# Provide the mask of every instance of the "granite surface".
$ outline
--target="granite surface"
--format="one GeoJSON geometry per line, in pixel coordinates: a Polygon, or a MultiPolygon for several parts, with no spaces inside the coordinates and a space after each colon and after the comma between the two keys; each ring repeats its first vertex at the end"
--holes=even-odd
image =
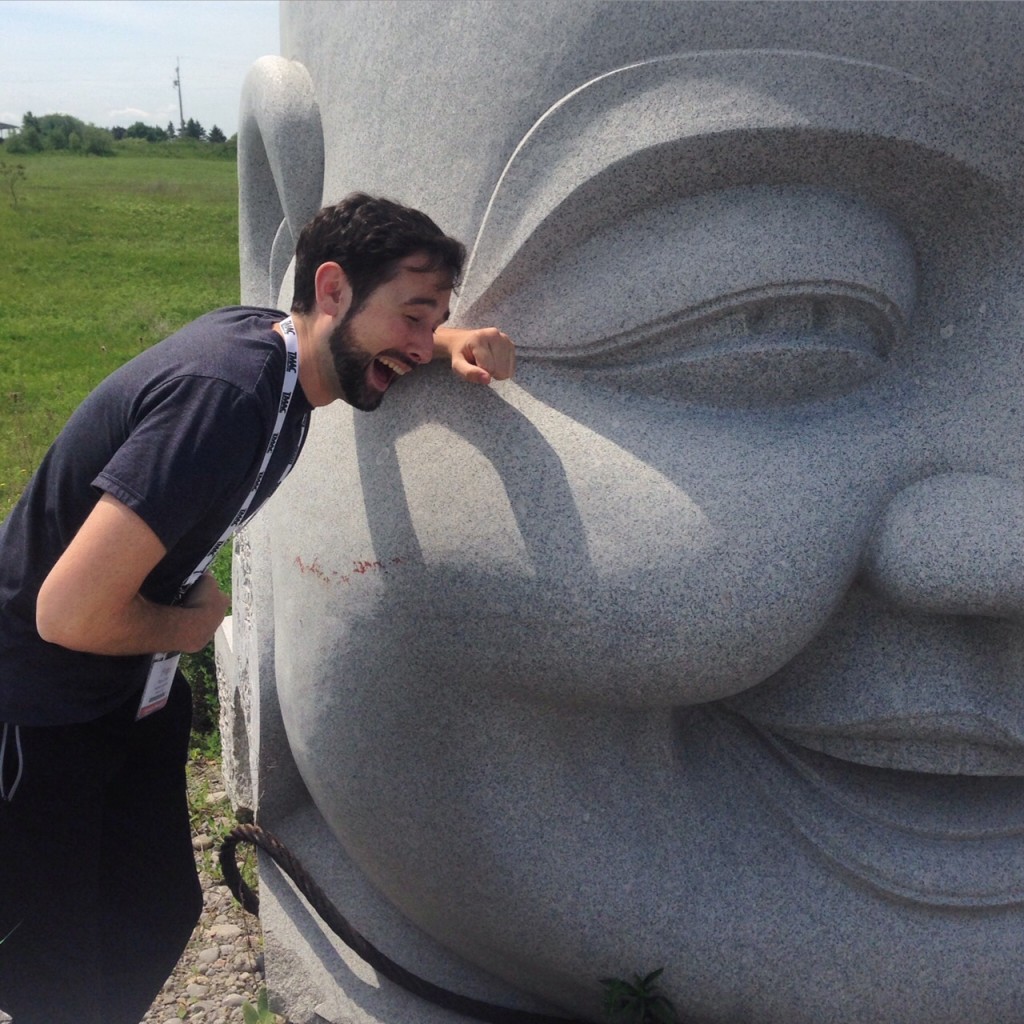
{"type": "MultiPolygon", "coordinates": [[[[260,61],[245,86],[240,152],[244,300],[289,304],[288,251],[298,223],[316,206],[359,188],[419,206],[472,249],[452,322],[501,325],[520,345],[517,379],[485,390],[465,387],[435,366],[405,378],[372,416],[340,406],[318,412],[303,460],[239,545],[232,633],[219,647],[235,794],[292,847],[372,942],[430,980],[501,1001],[600,1017],[598,978],[664,968],[663,985],[686,1021],[745,1024],[997,1024],[1024,1019],[1024,259],[1024,5],[976,3],[332,3],[282,2],[282,57],[260,61]]],[[[284,881],[263,871],[268,982],[292,1021],[414,1023],[440,1017],[338,952],[284,881]]]]}

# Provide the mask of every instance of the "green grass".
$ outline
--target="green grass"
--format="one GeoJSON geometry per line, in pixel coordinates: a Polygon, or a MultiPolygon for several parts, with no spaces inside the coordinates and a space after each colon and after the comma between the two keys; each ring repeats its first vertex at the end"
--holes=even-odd
{"type": "Polygon", "coordinates": [[[7,154],[0,145],[0,165],[24,167],[24,177],[16,181],[14,198],[0,172],[0,519],[6,515],[64,421],[86,394],[113,369],[200,313],[239,301],[237,185],[235,161],[184,147],[126,146],[113,158],[86,157],[65,153],[7,154]]]}

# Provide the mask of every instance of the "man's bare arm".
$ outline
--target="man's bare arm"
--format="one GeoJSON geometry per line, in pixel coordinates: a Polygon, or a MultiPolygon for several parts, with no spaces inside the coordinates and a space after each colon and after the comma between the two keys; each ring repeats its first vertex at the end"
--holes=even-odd
{"type": "Polygon", "coordinates": [[[167,551],[152,529],[136,514],[109,494],[102,497],[42,584],[37,598],[36,625],[42,639],[75,650],[94,654],[127,655],[169,651],[197,652],[210,640],[227,611],[230,599],[219,590],[214,578],[206,573],[178,606],[155,605],[139,593],[142,583],[167,551]]]}

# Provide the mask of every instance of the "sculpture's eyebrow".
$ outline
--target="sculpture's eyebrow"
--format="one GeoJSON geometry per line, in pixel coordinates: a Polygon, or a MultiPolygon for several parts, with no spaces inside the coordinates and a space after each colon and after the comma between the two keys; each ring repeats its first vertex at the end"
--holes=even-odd
{"type": "Polygon", "coordinates": [[[887,139],[947,155],[964,166],[1012,182],[1014,163],[1003,140],[989,130],[984,119],[925,82],[889,68],[817,54],[776,51],[731,51],[698,53],[643,62],[610,72],[579,87],[548,110],[518,145],[496,185],[471,254],[457,304],[458,317],[470,320],[495,302],[491,291],[513,292],[529,268],[625,214],[706,189],[762,181],[753,162],[722,160],[723,147],[751,145],[751,140],[826,132],[856,140],[887,139]]]}

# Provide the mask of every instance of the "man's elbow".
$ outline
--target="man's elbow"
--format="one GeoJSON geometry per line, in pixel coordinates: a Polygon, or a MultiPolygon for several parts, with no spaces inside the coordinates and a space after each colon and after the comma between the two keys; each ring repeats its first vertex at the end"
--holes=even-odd
{"type": "Polygon", "coordinates": [[[86,650],[83,641],[84,624],[78,621],[73,611],[69,608],[49,590],[44,583],[37,597],[35,622],[37,632],[44,641],[73,650],[86,650]]]}
{"type": "Polygon", "coordinates": [[[37,602],[35,623],[37,632],[41,639],[49,643],[56,644],[62,646],[68,646],[65,625],[60,618],[55,616],[50,608],[42,604],[42,602],[37,602]]]}

